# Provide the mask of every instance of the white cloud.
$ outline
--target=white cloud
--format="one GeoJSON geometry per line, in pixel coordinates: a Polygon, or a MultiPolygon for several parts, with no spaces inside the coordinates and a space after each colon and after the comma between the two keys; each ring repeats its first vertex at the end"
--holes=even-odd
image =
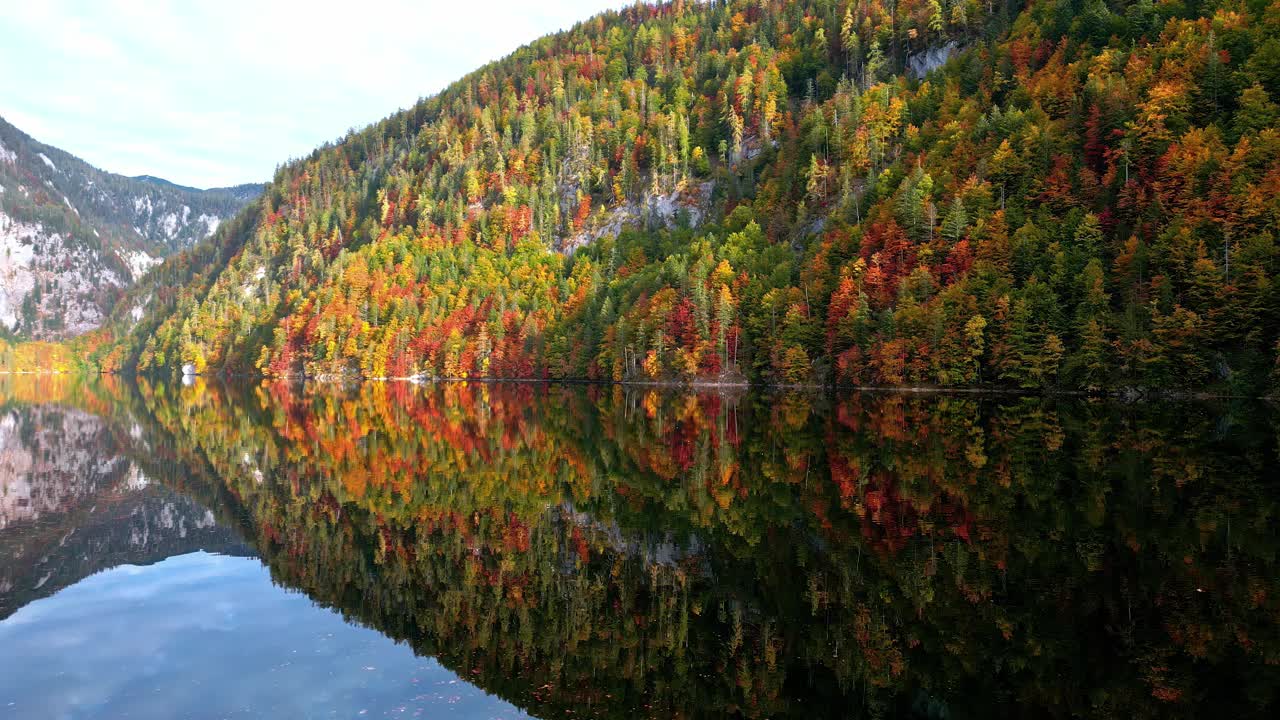
{"type": "Polygon", "coordinates": [[[577,0],[534,4],[517,0],[481,3],[399,1],[386,3],[224,1],[215,3],[47,0],[12,4],[0,29],[0,67],[9,68],[0,115],[40,140],[77,154],[101,168],[126,174],[152,173],[184,184],[211,186],[267,179],[282,161],[304,155],[321,143],[338,138],[350,127],[363,127],[440,90],[469,71],[547,33],[567,27],[604,9],[628,5],[624,0],[577,0]]]}

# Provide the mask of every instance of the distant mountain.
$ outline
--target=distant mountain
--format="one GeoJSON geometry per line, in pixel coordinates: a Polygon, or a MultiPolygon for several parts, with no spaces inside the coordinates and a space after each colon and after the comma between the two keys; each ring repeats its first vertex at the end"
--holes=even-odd
{"type": "Polygon", "coordinates": [[[149,175],[139,175],[132,178],[133,179],[181,191],[211,195],[218,194],[228,194],[246,203],[254,199],[260,195],[265,187],[264,183],[248,183],[225,187],[202,189],[177,184],[162,178],[149,175]]]}
{"type": "Polygon", "coordinates": [[[98,327],[125,289],[163,258],[211,235],[222,223],[259,194],[265,186],[256,184],[206,190],[184,187],[150,175],[132,178],[105,172],[60,149],[40,143],[0,118],[0,333],[40,339],[62,339],[98,327]]]}

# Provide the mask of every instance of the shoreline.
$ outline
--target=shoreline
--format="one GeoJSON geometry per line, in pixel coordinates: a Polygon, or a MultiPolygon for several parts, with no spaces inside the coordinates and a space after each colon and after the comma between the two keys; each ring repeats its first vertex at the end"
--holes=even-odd
{"type": "MultiPolygon", "coordinates": [[[[617,386],[625,388],[646,388],[700,392],[734,393],[791,391],[809,393],[876,393],[930,395],[963,395],[1025,397],[1064,397],[1107,400],[1128,403],[1182,401],[1237,400],[1276,403],[1280,398],[1275,395],[1252,395],[1155,389],[1135,387],[1099,392],[1075,389],[1030,389],[996,386],[865,385],[803,383],[753,383],[745,380],[611,380],[580,378],[537,378],[404,376],[369,377],[358,375],[318,374],[274,377],[253,373],[204,373],[200,374],[177,374],[175,379],[200,378],[267,380],[302,383],[358,385],[369,382],[402,382],[417,385],[440,383],[472,383],[495,384],[512,383],[617,386]]],[[[98,373],[122,376],[129,373],[98,373]]],[[[156,375],[142,375],[151,378],[156,375]]]]}
{"type": "Polygon", "coordinates": [[[76,374],[76,371],[54,370],[22,370],[18,371],[0,370],[0,375],[69,375],[76,374]]]}
{"type": "MultiPolygon", "coordinates": [[[[1124,403],[1183,401],[1239,400],[1273,403],[1280,401],[1277,395],[1252,395],[1155,389],[1137,387],[1099,392],[1075,389],[1030,389],[996,386],[868,385],[801,383],[753,383],[744,379],[708,380],[611,380],[580,378],[509,378],[489,376],[468,378],[423,376],[396,376],[376,377],[328,374],[273,377],[254,373],[208,373],[186,374],[178,373],[170,377],[179,381],[198,378],[226,380],[240,379],[302,383],[359,385],[368,382],[403,382],[418,385],[437,383],[476,383],[493,384],[512,383],[615,386],[627,388],[642,388],[740,394],[752,391],[768,392],[837,393],[875,393],[929,395],[961,395],[1025,397],[1067,397],[1116,401],[1124,403]]],[[[91,369],[70,370],[0,370],[0,376],[91,375],[154,379],[167,377],[163,375],[100,371],[91,369]]]]}

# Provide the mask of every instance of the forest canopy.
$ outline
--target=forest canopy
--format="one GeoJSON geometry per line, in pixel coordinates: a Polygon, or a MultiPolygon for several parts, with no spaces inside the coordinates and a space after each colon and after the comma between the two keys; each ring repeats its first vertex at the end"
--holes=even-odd
{"type": "Polygon", "coordinates": [[[964,386],[1102,390],[1137,387],[1261,393],[1276,384],[1280,312],[1276,234],[1280,210],[1280,3],[1035,0],[1028,2],[769,0],[631,6],[536,41],[412,107],[281,168],[262,199],[204,244],[171,260],[126,298],[94,360],[105,370],[228,372],[291,375],[427,376],[964,386]]]}

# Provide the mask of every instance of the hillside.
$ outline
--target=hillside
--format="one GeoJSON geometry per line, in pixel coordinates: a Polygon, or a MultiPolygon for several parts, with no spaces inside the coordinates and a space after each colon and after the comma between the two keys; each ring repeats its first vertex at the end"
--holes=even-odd
{"type": "Polygon", "coordinates": [[[183,187],[149,176],[130,178],[104,172],[63,151],[38,142],[0,118],[0,292],[0,333],[36,339],[61,339],[93,329],[101,323],[125,288],[165,257],[211,235],[225,221],[262,190],[260,184],[205,190],[183,187]]]}
{"type": "Polygon", "coordinates": [[[280,169],[261,201],[209,240],[172,261],[120,306],[98,360],[106,370],[259,372],[275,375],[574,377],[622,380],[733,380],[1104,389],[1143,387],[1259,392],[1274,382],[1280,317],[1275,232],[1280,215],[1280,4],[1073,0],[985,3],[931,0],[775,1],[633,5],[536,41],[410,108],[280,169]]]}

